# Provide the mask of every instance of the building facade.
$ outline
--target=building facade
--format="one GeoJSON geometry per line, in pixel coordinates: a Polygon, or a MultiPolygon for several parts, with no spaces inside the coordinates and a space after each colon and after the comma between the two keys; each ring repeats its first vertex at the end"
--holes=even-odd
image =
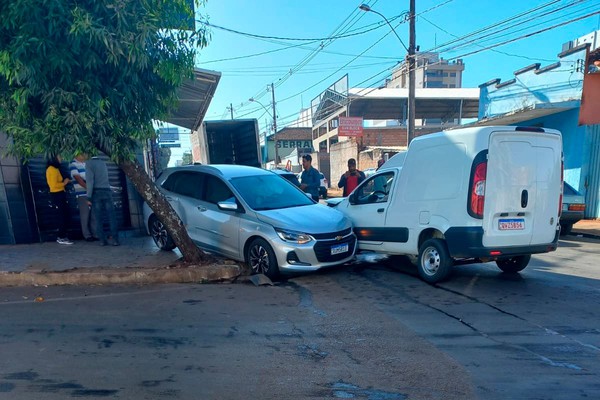
{"type": "MultiPolygon", "coordinates": [[[[592,78],[598,78],[600,75],[592,77],[587,67],[587,57],[598,43],[596,39],[600,33],[598,30],[593,36],[593,42],[581,41],[579,45],[573,47],[573,41],[563,46],[565,50],[558,54],[556,62],[543,66],[539,63],[532,64],[516,71],[511,79],[503,81],[497,77],[481,85],[479,119],[476,125],[507,125],[534,126],[560,130],[563,138],[564,170],[564,180],[582,193],[586,199],[586,218],[600,218],[600,126],[599,121],[581,121],[582,101],[582,93],[592,78]]],[[[590,104],[597,116],[600,109],[596,104],[590,104]]]]}
{"type": "MultiPolygon", "coordinates": [[[[440,57],[438,53],[432,52],[421,52],[416,54],[415,88],[462,88],[462,74],[465,68],[462,59],[450,62],[440,57]]],[[[405,62],[393,71],[391,79],[387,80],[385,86],[388,88],[408,88],[408,67],[405,62]]]]}

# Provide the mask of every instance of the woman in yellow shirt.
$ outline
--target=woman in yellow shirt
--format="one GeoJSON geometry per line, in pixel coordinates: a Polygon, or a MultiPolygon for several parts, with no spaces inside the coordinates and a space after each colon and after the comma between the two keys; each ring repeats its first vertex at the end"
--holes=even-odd
{"type": "Polygon", "coordinates": [[[65,245],[72,245],[73,243],[67,237],[67,230],[70,219],[70,212],[67,201],[65,187],[71,180],[63,177],[60,171],[61,159],[58,155],[48,160],[46,172],[46,178],[53,206],[56,211],[59,223],[58,224],[58,232],[57,243],[65,245]]]}

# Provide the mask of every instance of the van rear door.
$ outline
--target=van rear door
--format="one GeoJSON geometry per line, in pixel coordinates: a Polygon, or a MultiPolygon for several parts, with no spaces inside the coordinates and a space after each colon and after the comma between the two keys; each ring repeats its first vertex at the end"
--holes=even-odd
{"type": "Polygon", "coordinates": [[[522,246],[549,243],[553,241],[556,233],[561,187],[561,174],[562,140],[559,131],[519,127],[512,131],[495,131],[491,133],[489,140],[488,159],[483,216],[483,245],[487,247],[522,246]]]}

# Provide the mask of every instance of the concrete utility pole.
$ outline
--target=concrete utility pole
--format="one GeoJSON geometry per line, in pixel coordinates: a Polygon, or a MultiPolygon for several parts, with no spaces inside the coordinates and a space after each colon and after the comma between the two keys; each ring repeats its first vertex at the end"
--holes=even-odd
{"type": "Polygon", "coordinates": [[[405,58],[405,64],[408,69],[409,78],[408,87],[408,97],[407,101],[408,105],[407,138],[407,146],[411,142],[415,135],[415,93],[416,59],[416,54],[415,14],[415,0],[410,0],[410,8],[408,16],[409,24],[409,45],[408,49],[389,21],[384,15],[377,11],[372,9],[369,5],[361,4],[359,7],[362,11],[375,13],[382,17],[407,51],[407,55],[405,58]]]}
{"type": "Polygon", "coordinates": [[[409,69],[408,96],[408,118],[407,141],[407,146],[415,136],[415,87],[416,65],[416,51],[415,14],[415,0],[410,0],[409,21],[409,43],[407,60],[407,64],[409,69]]]}
{"type": "Polygon", "coordinates": [[[275,165],[276,167],[279,163],[278,145],[277,136],[277,126],[276,109],[275,96],[274,89],[274,85],[275,84],[271,83],[272,102],[273,116],[272,114],[273,120],[273,128],[274,132],[273,136],[275,148],[275,165]]]}

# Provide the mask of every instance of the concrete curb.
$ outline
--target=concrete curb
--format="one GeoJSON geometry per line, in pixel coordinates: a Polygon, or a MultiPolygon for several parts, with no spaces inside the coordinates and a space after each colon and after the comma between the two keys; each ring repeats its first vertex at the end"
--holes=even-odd
{"type": "Polygon", "coordinates": [[[570,235],[573,236],[579,236],[590,239],[600,240],[600,235],[593,233],[589,233],[581,231],[571,231],[570,235]]]}
{"type": "Polygon", "coordinates": [[[62,271],[42,271],[6,272],[0,272],[0,287],[23,286],[80,285],[119,284],[145,284],[168,283],[205,283],[212,282],[233,281],[241,275],[242,269],[239,265],[231,264],[214,264],[206,266],[193,265],[182,267],[144,268],[122,268],[116,269],[98,268],[74,269],[62,271]]]}

